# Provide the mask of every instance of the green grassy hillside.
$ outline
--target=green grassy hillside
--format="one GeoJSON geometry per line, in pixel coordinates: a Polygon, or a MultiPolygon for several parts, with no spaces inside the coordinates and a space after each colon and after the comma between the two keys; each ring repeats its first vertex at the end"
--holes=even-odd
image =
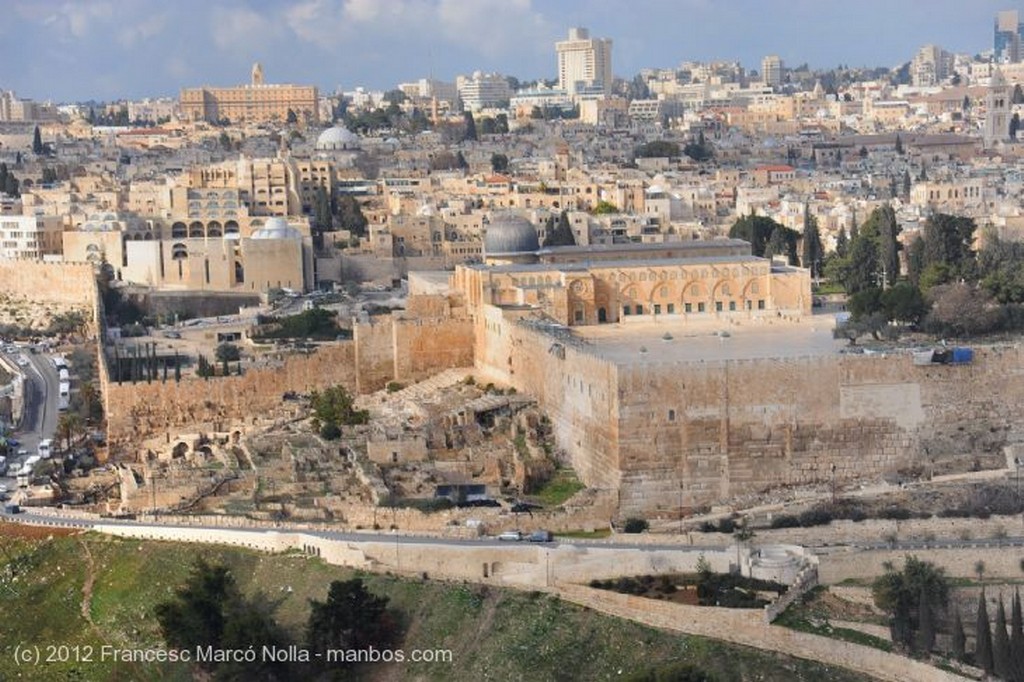
{"type": "MultiPolygon", "coordinates": [[[[299,641],[311,598],[324,600],[330,580],[349,578],[354,572],[297,555],[269,555],[220,547],[122,540],[97,535],[28,539],[2,535],[0,547],[0,680],[191,680],[190,670],[182,664],[111,661],[110,649],[162,649],[162,643],[153,614],[154,606],[169,597],[182,583],[196,557],[228,566],[245,594],[263,593],[277,605],[276,618],[299,641]],[[30,660],[18,664],[16,651],[30,660]]],[[[648,669],[682,661],[697,665],[719,681],[861,680],[865,678],[817,664],[702,639],[668,634],[592,612],[547,596],[479,586],[396,579],[387,576],[365,575],[370,591],[389,597],[403,630],[402,649],[451,649],[453,663],[381,664],[364,669],[367,680],[622,680],[648,669]]]]}

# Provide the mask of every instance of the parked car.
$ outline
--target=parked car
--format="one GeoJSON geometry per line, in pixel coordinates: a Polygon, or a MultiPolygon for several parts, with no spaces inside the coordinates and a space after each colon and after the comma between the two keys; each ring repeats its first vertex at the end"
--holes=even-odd
{"type": "Polygon", "coordinates": [[[496,539],[503,541],[521,541],[523,538],[521,531],[505,531],[498,535],[496,539]]]}
{"type": "Polygon", "coordinates": [[[547,530],[535,530],[529,535],[528,540],[531,542],[545,543],[553,541],[554,537],[552,532],[547,530]]]}

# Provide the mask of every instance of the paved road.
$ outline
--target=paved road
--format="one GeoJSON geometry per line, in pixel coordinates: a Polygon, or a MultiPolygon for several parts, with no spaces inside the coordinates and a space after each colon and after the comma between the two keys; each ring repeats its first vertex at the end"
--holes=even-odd
{"type": "MultiPolygon", "coordinates": [[[[30,353],[26,348],[22,347],[21,352],[5,355],[14,361],[23,356],[29,360],[29,364],[21,367],[25,377],[25,401],[23,418],[20,427],[14,432],[19,444],[16,450],[25,450],[28,456],[36,454],[40,440],[54,438],[59,415],[57,404],[59,381],[56,370],[47,354],[30,353]]],[[[26,456],[15,456],[8,458],[9,469],[12,473],[24,460],[26,456]]],[[[0,478],[0,484],[11,490],[16,489],[16,480],[12,477],[0,478]]]]}

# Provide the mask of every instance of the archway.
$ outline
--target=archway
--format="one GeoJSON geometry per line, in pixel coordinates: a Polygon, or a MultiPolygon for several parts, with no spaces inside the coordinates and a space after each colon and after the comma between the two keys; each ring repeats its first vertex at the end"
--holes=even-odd
{"type": "Polygon", "coordinates": [[[188,233],[187,226],[182,222],[176,222],[172,225],[171,234],[172,239],[181,239],[186,238],[188,233]]]}
{"type": "Polygon", "coordinates": [[[607,323],[607,313],[605,308],[602,307],[597,310],[598,320],[599,323],[607,323]]]}
{"type": "Polygon", "coordinates": [[[202,223],[198,221],[193,221],[189,226],[189,238],[204,238],[204,227],[202,223]]]}

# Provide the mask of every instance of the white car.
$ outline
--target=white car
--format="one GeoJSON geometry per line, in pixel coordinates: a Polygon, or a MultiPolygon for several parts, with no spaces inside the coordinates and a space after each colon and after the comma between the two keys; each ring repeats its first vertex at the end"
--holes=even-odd
{"type": "Polygon", "coordinates": [[[496,539],[503,541],[521,541],[523,538],[521,531],[505,531],[498,535],[496,539]]]}
{"type": "Polygon", "coordinates": [[[21,355],[17,358],[16,363],[21,367],[27,367],[30,363],[29,359],[25,355],[21,355]]]}

